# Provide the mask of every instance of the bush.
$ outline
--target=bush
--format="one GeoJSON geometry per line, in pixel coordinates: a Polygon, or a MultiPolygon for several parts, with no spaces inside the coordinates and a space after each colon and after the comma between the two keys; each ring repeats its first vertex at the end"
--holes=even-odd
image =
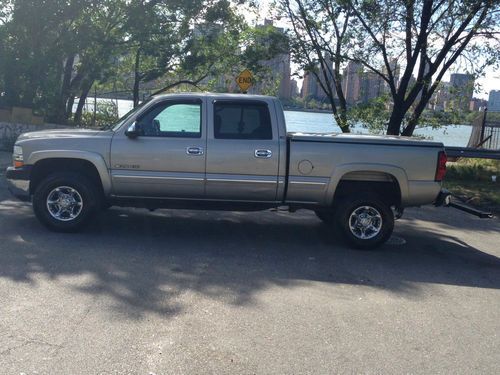
{"type": "Polygon", "coordinates": [[[461,159],[457,162],[448,164],[446,179],[460,180],[465,181],[491,181],[491,176],[494,175],[500,176],[500,160],[478,159],[461,159]]]}
{"type": "Polygon", "coordinates": [[[119,118],[118,113],[118,108],[116,103],[112,101],[98,101],[97,106],[97,110],[95,116],[93,111],[87,111],[82,114],[81,122],[77,127],[88,128],[101,128],[105,126],[108,126],[117,122],[119,118]]]}

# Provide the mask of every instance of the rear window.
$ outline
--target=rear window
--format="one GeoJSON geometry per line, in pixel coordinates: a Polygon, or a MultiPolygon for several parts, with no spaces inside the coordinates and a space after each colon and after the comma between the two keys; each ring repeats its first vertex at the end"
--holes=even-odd
{"type": "Polygon", "coordinates": [[[216,102],[214,106],[215,115],[214,122],[214,134],[216,139],[235,139],[258,140],[269,140],[273,138],[272,127],[268,106],[264,103],[232,102],[216,102]]]}

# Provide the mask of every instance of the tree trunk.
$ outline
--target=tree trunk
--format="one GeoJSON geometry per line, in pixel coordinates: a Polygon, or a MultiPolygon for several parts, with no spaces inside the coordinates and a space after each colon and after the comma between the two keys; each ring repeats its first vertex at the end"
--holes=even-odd
{"type": "Polygon", "coordinates": [[[86,82],[83,85],[82,90],[77,107],[74,117],[74,123],[76,124],[80,124],[81,122],[83,110],[87,98],[90,90],[94,82],[95,81],[91,80],[86,82]]]}
{"type": "Polygon", "coordinates": [[[402,134],[404,136],[412,136],[415,129],[418,124],[420,118],[429,100],[429,98],[421,98],[421,99],[415,108],[407,125],[403,131],[402,134]]]}
{"type": "Polygon", "coordinates": [[[54,119],[56,123],[66,123],[67,119],[67,103],[70,96],[70,87],[73,70],[75,55],[70,55],[66,60],[64,67],[63,80],[61,84],[61,87],[54,111],[54,119]]]}
{"type": "Polygon", "coordinates": [[[139,104],[139,91],[141,78],[139,70],[140,66],[140,60],[141,50],[142,49],[138,48],[135,58],[134,75],[133,97],[133,104],[135,109],[139,104]]]}
{"type": "Polygon", "coordinates": [[[68,99],[66,107],[66,117],[67,119],[71,117],[75,100],[75,97],[72,92],[68,99]]]}
{"type": "Polygon", "coordinates": [[[403,104],[398,102],[395,102],[393,108],[388,124],[387,135],[400,135],[401,131],[401,126],[406,112],[404,108],[403,109],[403,104]]]}

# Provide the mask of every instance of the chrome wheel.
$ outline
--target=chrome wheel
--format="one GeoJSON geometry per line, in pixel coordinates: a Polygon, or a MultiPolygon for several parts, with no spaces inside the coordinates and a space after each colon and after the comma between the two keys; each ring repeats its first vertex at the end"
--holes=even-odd
{"type": "Polygon", "coordinates": [[[66,186],[61,186],[52,190],[47,196],[46,205],[50,214],[54,219],[65,222],[71,221],[77,218],[83,210],[83,200],[79,192],[73,188],[66,186]]]}
{"type": "Polygon", "coordinates": [[[356,237],[360,239],[366,240],[371,239],[377,236],[381,231],[383,222],[382,217],[379,211],[373,207],[369,206],[362,206],[355,209],[350,216],[349,221],[349,227],[352,234],[356,237]]]}

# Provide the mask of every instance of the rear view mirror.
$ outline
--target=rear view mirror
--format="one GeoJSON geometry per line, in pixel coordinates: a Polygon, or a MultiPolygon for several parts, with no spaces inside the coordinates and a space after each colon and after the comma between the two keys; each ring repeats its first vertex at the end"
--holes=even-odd
{"type": "Polygon", "coordinates": [[[136,138],[140,135],[141,131],[141,128],[139,123],[135,122],[129,126],[125,133],[126,136],[132,139],[136,138]]]}

